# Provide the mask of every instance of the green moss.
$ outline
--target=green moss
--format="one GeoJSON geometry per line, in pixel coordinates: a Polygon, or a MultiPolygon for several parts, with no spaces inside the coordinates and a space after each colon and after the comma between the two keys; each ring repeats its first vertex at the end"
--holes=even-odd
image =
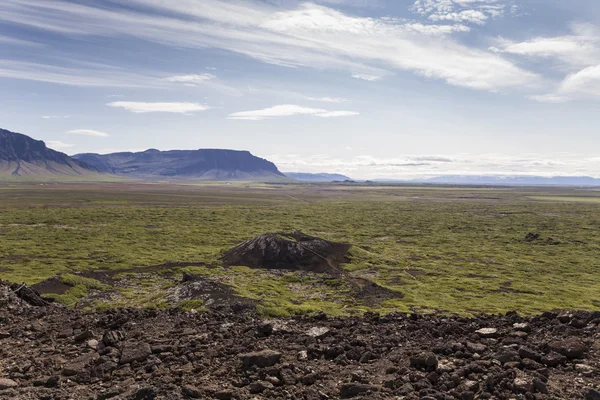
{"type": "Polygon", "coordinates": [[[556,308],[600,309],[600,217],[598,192],[553,188],[496,189],[413,187],[320,186],[224,185],[211,183],[185,186],[154,185],[150,191],[145,188],[122,190],[111,186],[77,185],[44,187],[18,184],[0,187],[0,242],[1,278],[33,284],[58,274],[73,288],[57,298],[68,305],[93,290],[107,290],[102,283],[73,274],[80,271],[109,270],[122,273],[116,277],[134,280],[136,286],[123,291],[115,305],[142,306],[146,303],[161,306],[167,288],[174,284],[176,274],[191,272],[231,284],[238,294],[259,301],[265,314],[279,315],[323,309],[335,313],[352,313],[370,308],[349,297],[347,284],[314,276],[291,273],[282,276],[245,268],[223,268],[219,258],[228,248],[259,233],[298,230],[331,240],[351,243],[350,261],[341,267],[353,276],[368,278],[404,294],[402,299],[388,300],[373,310],[439,310],[464,314],[516,310],[525,314],[556,308]],[[159,280],[130,271],[175,261],[205,264],[215,266],[153,270],[159,280]],[[540,233],[542,239],[533,243],[522,240],[528,232],[540,233]]]}
{"type": "Polygon", "coordinates": [[[184,310],[189,311],[193,309],[193,310],[200,311],[207,311],[207,308],[204,306],[204,302],[201,300],[184,300],[178,304],[178,307],[184,310]]]}
{"type": "Polygon", "coordinates": [[[86,289],[106,290],[110,287],[102,283],[97,280],[91,278],[87,278],[72,274],[62,274],[60,277],[60,282],[67,285],[76,287],[77,286],[82,286],[88,288],[86,289]]]}

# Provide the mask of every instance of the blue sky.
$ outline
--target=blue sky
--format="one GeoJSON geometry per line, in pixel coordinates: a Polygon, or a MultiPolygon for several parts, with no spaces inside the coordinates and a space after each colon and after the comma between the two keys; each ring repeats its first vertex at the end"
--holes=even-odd
{"type": "Polygon", "coordinates": [[[226,148],[245,149],[276,162],[283,171],[338,172],[357,178],[410,178],[448,174],[600,175],[600,8],[595,0],[329,0],[306,2],[287,0],[103,0],[89,1],[45,0],[1,0],[0,5],[0,126],[46,141],[49,146],[68,153],[160,149],[226,148]]]}

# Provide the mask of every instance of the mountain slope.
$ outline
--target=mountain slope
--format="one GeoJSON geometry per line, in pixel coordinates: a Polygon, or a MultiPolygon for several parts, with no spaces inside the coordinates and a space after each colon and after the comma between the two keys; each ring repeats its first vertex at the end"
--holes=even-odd
{"type": "Polygon", "coordinates": [[[272,162],[255,156],[247,151],[224,150],[218,149],[180,150],[162,151],[152,149],[142,152],[127,152],[102,155],[91,153],[79,154],[72,157],[92,166],[103,172],[124,176],[143,178],[158,178],[208,180],[234,180],[281,179],[285,177],[272,162]]]}
{"type": "Polygon", "coordinates": [[[25,135],[2,129],[0,129],[0,176],[11,176],[15,177],[36,176],[79,176],[98,175],[98,170],[80,161],[74,159],[63,153],[48,148],[43,141],[36,140],[25,135]]]}

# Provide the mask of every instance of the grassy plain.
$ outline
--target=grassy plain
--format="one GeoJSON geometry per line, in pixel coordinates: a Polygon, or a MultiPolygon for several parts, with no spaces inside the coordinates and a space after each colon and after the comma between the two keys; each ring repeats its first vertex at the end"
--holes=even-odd
{"type": "MultiPolygon", "coordinates": [[[[368,310],[366,305],[348,296],[348,287],[323,282],[316,276],[295,273],[277,274],[245,268],[222,268],[219,257],[233,245],[263,232],[301,230],[306,233],[354,245],[350,251],[351,261],[342,267],[353,276],[365,278],[403,294],[403,298],[388,300],[373,308],[382,311],[439,311],[463,314],[506,312],[513,309],[525,314],[559,308],[600,310],[600,191],[565,188],[501,188],[272,184],[145,184],[144,183],[34,184],[8,183],[0,185],[0,278],[33,284],[61,273],[73,288],[58,298],[67,304],[93,290],[105,289],[90,281],[79,281],[72,274],[84,271],[112,271],[131,276],[131,286],[119,289],[119,301],[97,302],[98,307],[139,305],[166,306],[162,297],[174,283],[164,276],[187,271],[209,275],[231,286],[238,294],[257,300],[265,314],[278,315],[322,309],[334,314],[368,310]],[[153,275],[140,273],[143,268],[174,262],[204,264],[208,266],[174,266],[153,275]],[[525,239],[529,232],[539,234],[537,239],[525,239]]],[[[184,308],[199,304],[185,303],[184,308]]]]}

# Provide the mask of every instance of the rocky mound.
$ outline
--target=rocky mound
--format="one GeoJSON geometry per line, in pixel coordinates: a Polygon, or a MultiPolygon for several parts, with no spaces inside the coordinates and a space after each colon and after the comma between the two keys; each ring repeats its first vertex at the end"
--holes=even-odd
{"type": "Polygon", "coordinates": [[[0,286],[0,398],[27,399],[282,399],[320,400],[337,398],[426,400],[507,399],[579,399],[594,400],[600,397],[600,312],[551,312],[532,318],[523,318],[515,313],[469,319],[457,317],[396,314],[381,316],[373,314],[350,318],[329,318],[325,314],[266,322],[252,313],[199,313],[193,312],[120,309],[97,313],[85,313],[54,306],[34,307],[23,301],[5,283],[0,286]]]}
{"type": "Polygon", "coordinates": [[[224,254],[222,258],[224,266],[245,266],[255,268],[298,270],[322,273],[339,273],[338,265],[346,260],[346,254],[352,245],[333,242],[319,238],[306,235],[298,231],[290,233],[268,233],[259,235],[238,245],[224,254]]]}

